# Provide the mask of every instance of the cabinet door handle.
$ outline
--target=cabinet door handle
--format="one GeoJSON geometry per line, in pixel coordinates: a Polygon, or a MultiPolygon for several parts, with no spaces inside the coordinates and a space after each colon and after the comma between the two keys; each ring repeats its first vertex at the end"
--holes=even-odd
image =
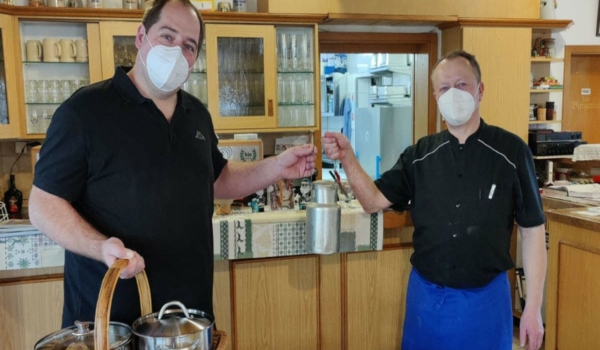
{"type": "Polygon", "coordinates": [[[270,99],[268,101],[268,116],[270,117],[274,116],[273,105],[273,101],[274,100],[270,99]]]}

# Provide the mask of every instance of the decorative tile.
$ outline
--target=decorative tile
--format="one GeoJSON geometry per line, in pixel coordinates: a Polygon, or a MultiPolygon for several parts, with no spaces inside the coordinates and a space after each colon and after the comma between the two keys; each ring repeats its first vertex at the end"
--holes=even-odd
{"type": "Polygon", "coordinates": [[[275,231],[276,245],[275,243],[276,256],[283,256],[307,254],[305,247],[306,243],[306,222],[286,222],[284,223],[278,223],[275,227],[275,231]]]}
{"type": "Polygon", "coordinates": [[[229,228],[228,221],[224,220],[219,222],[219,226],[220,248],[220,258],[223,259],[228,259],[229,257],[229,228]]]}

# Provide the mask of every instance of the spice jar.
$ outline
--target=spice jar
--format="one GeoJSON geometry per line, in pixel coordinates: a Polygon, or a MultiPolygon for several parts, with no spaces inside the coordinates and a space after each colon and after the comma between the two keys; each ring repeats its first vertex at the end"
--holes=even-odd
{"type": "Polygon", "coordinates": [[[546,104],[546,120],[553,120],[554,118],[554,102],[550,101],[547,101],[546,104]]]}
{"type": "MultiPolygon", "coordinates": [[[[28,6],[33,7],[43,7],[44,5],[44,1],[42,0],[29,0],[28,2],[28,6]]],[[[6,4],[8,3],[6,2],[2,2],[6,4]]]]}
{"type": "Polygon", "coordinates": [[[537,119],[538,121],[542,121],[546,120],[546,107],[539,106],[537,109],[537,119]]]}

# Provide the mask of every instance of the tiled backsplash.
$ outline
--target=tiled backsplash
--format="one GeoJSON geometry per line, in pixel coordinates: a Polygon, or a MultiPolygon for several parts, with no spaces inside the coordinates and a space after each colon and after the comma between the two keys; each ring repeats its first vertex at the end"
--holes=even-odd
{"type": "MultiPolygon", "coordinates": [[[[23,203],[24,207],[28,207],[28,202],[33,180],[33,172],[31,158],[31,152],[28,146],[27,153],[24,154],[13,167],[13,173],[15,176],[16,187],[23,193],[23,203]]],[[[9,188],[9,177],[11,167],[19,155],[16,151],[14,141],[1,141],[0,146],[1,178],[0,183],[0,200],[3,201],[4,193],[9,188]]]]}

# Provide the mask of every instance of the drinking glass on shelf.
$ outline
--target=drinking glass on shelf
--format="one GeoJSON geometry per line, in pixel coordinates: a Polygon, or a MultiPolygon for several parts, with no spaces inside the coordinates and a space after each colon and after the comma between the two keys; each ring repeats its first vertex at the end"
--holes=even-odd
{"type": "Polygon", "coordinates": [[[278,47],[277,51],[278,57],[278,67],[279,71],[284,72],[288,71],[288,34],[284,32],[278,35],[278,47]]]}
{"type": "Polygon", "coordinates": [[[62,102],[61,97],[61,93],[58,80],[49,80],[49,88],[48,86],[49,92],[49,102],[54,103],[58,103],[62,102]]]}
{"type": "Polygon", "coordinates": [[[37,101],[40,103],[50,103],[51,99],[50,94],[50,85],[48,80],[39,80],[38,83],[39,100],[37,101]]]}
{"type": "Polygon", "coordinates": [[[26,102],[29,103],[35,103],[39,102],[38,82],[35,80],[27,80],[26,83],[26,102]]]}
{"type": "Polygon", "coordinates": [[[50,124],[53,115],[53,111],[50,107],[45,107],[42,112],[40,123],[40,132],[42,133],[46,133],[50,124]]]}
{"type": "Polygon", "coordinates": [[[71,80],[60,80],[59,83],[60,89],[60,93],[61,101],[64,101],[70,97],[73,91],[72,90],[72,85],[71,80]]]}
{"type": "Polygon", "coordinates": [[[38,114],[37,109],[31,107],[30,111],[28,121],[27,129],[29,134],[40,133],[40,117],[38,114]]]}
{"type": "Polygon", "coordinates": [[[298,65],[297,36],[294,32],[287,35],[289,35],[289,41],[288,46],[289,44],[288,64],[288,69],[291,71],[297,71],[298,69],[298,65]]]}

